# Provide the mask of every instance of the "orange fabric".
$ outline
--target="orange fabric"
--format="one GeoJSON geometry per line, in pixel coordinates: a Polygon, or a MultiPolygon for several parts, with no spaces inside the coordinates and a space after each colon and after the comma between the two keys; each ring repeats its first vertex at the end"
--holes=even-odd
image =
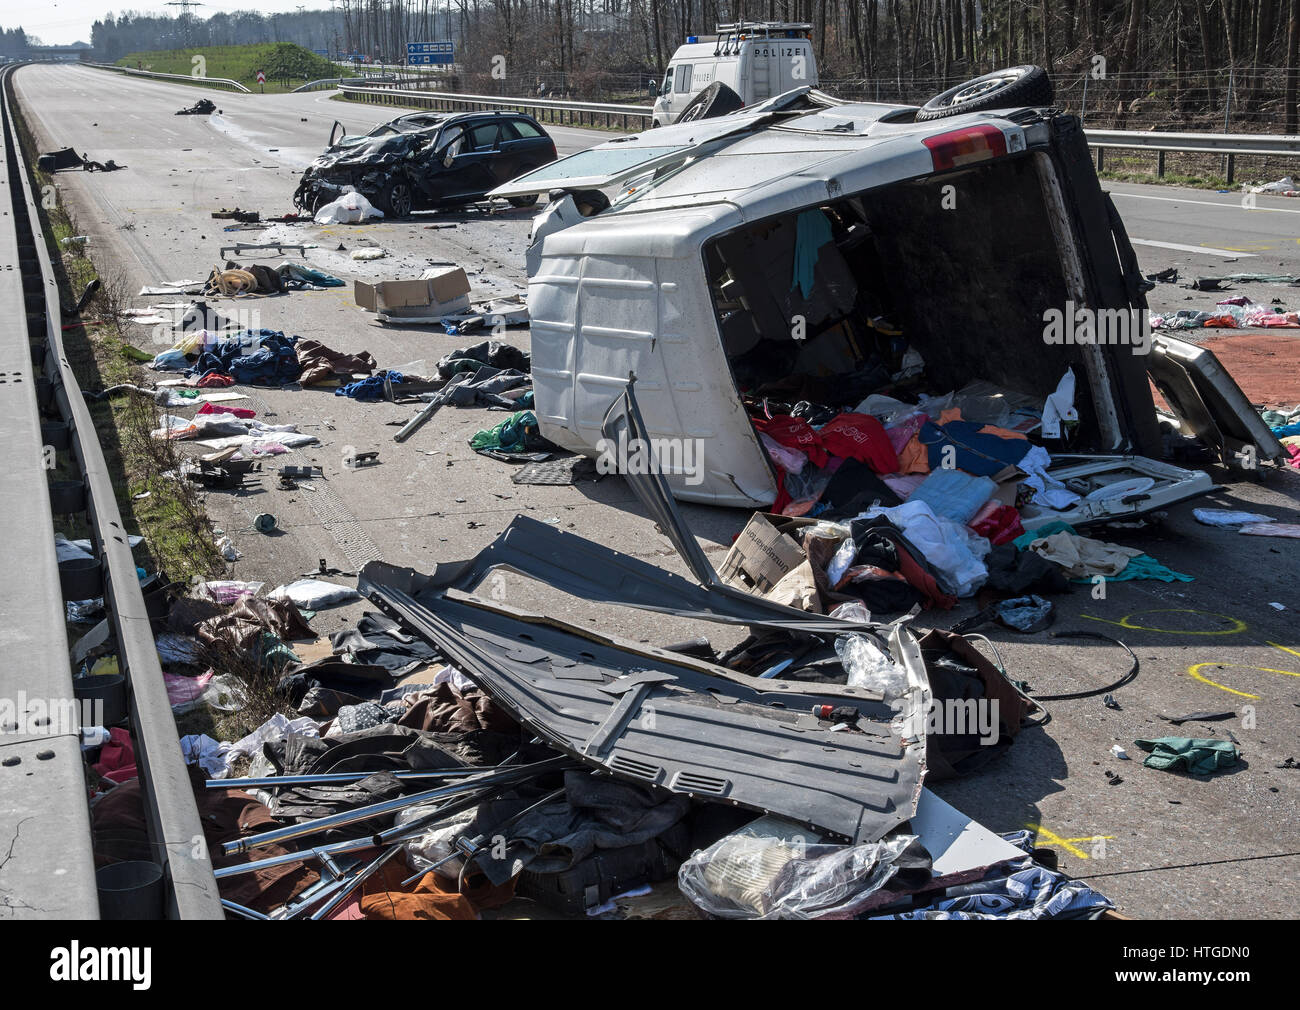
{"type": "Polygon", "coordinates": [[[937,423],[941,426],[952,421],[956,421],[963,420],[961,408],[948,408],[941,413],[937,423]]]}
{"type": "Polygon", "coordinates": [[[1011,438],[1024,439],[1028,436],[1022,433],[999,427],[992,425],[985,425],[979,430],[978,434],[991,434],[1003,438],[1011,438]]]}
{"type": "Polygon", "coordinates": [[[930,472],[930,466],[928,462],[928,448],[920,442],[919,433],[911,438],[898,453],[899,465],[899,474],[926,474],[930,472]]]}
{"type": "Polygon", "coordinates": [[[490,908],[504,904],[514,897],[514,881],[496,888],[481,877],[469,878],[483,882],[478,886],[471,886],[465,894],[456,893],[456,883],[429,871],[408,891],[401,890],[401,883],[412,871],[398,858],[390,861],[363,884],[360,908],[364,918],[374,920],[474,920],[479,918],[477,907],[490,908]]]}

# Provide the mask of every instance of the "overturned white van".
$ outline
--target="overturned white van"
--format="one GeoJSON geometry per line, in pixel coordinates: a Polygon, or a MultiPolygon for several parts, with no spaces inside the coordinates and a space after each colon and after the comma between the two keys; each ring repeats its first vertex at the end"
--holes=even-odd
{"type": "Polygon", "coordinates": [[[1089,474],[1106,473],[1099,485],[1134,477],[1142,490],[1122,496],[1085,494],[1071,521],[1144,511],[1209,490],[1210,476],[1141,457],[1161,455],[1162,429],[1197,435],[1225,464],[1251,466],[1277,456],[1282,448],[1207,352],[1139,330],[1123,340],[1050,324],[1068,310],[1145,322],[1145,284],[1117,213],[1098,182],[1078,120],[1047,108],[986,109],[997,96],[984,87],[919,120],[917,107],[838,103],[806,88],[732,114],[618,138],[513,180],[493,195],[550,194],[551,204],[535,223],[529,286],[536,413],[544,436],[567,448],[596,456],[605,412],[634,374],[637,398],[651,437],[699,440],[702,473],[667,475],[673,494],[684,500],[743,507],[768,506],[777,496],[777,473],[752,421],[768,404],[812,400],[850,410],[873,393],[915,400],[916,392],[960,391],[975,379],[1041,406],[1069,372],[1075,377],[1074,416],[1050,448],[1087,492],[1089,474]],[[1176,414],[1160,425],[1151,382],[1176,414]]]}

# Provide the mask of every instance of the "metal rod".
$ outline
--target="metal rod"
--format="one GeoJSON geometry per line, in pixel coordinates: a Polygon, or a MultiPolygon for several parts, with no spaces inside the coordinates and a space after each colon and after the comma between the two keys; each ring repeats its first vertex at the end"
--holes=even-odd
{"type": "MultiPolygon", "coordinates": [[[[279,786],[335,784],[356,782],[380,772],[374,771],[349,772],[253,777],[233,779],[210,779],[205,783],[208,789],[243,788],[273,788],[279,786]]],[[[400,780],[413,780],[447,778],[462,778],[488,771],[496,771],[503,766],[490,766],[428,771],[399,771],[389,773],[400,780]]]]}
{"type": "Polygon", "coordinates": [[[359,886],[401,850],[401,845],[394,845],[369,864],[339,890],[331,900],[310,916],[311,920],[319,920],[323,918],[337,907],[359,886]]]}
{"type": "Polygon", "coordinates": [[[239,904],[227,899],[222,899],[221,904],[225,909],[244,918],[255,920],[269,920],[271,917],[265,914],[239,904]]]}
{"type": "Polygon", "coordinates": [[[505,771],[470,777],[461,782],[344,811],[324,817],[224,843],[223,854],[230,855],[245,853],[254,848],[309,836],[398,811],[403,808],[477,789],[483,786],[512,783],[552,770],[571,759],[561,756],[531,765],[519,766],[505,771]]]}

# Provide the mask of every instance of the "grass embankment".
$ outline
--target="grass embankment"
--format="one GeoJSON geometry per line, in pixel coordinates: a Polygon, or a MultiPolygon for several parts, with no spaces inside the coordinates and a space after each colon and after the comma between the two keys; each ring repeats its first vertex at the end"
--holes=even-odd
{"type": "MultiPolygon", "coordinates": [[[[214,545],[209,523],[193,486],[162,475],[179,467],[180,459],[174,442],[154,439],[149,433],[160,426],[161,409],[148,397],[126,392],[107,401],[87,401],[127,532],[144,536],[144,544],[135,551],[136,562],[176,583],[221,576],[225,564],[214,545]]],[[[38,189],[57,195],[55,200],[41,200],[41,226],[58,282],[63,311],[65,353],[82,390],[92,393],[123,382],[148,387],[156,376],[141,364],[153,356],[132,346],[125,332],[126,285],[122,274],[99,270],[85,244],[62,241],[81,234],[54,186],[55,178],[35,168],[36,145],[19,111],[17,119],[25,153],[38,189]],[[67,310],[94,279],[102,285],[80,314],[67,310]]],[[[253,657],[208,649],[201,663],[242,679],[245,707],[226,714],[203,705],[177,718],[178,733],[204,733],[226,741],[240,738],[278,711],[294,714],[274,691],[278,672],[260,667],[253,657]]],[[[85,520],[56,517],[55,529],[72,540],[90,536],[85,520]]],[[[48,472],[50,481],[76,476],[64,452],[56,469],[48,472]]]]}
{"type": "Polygon", "coordinates": [[[202,77],[234,79],[256,93],[284,93],[310,81],[334,77],[352,76],[349,70],[293,43],[266,43],[237,46],[201,47],[131,53],[116,62],[118,66],[193,77],[196,68],[195,57],[202,57],[203,75],[194,79],[194,84],[203,85],[202,77]],[[260,70],[266,75],[265,85],[259,85],[255,77],[260,70]]]}
{"type": "MultiPolygon", "coordinates": [[[[187,485],[160,475],[178,466],[175,444],[150,438],[150,431],[160,426],[158,406],[145,397],[128,394],[106,401],[88,401],[122,516],[129,532],[144,536],[150,567],[174,581],[215,575],[223,566],[208,531],[206,519],[193,490],[187,485]]],[[[123,276],[99,272],[84,243],[62,241],[80,233],[57,192],[54,177],[35,169],[36,144],[19,111],[17,120],[36,185],[45,193],[56,194],[56,200],[41,200],[41,223],[64,307],[74,305],[88,284],[97,279],[102,286],[80,315],[65,310],[63,340],[67,357],[82,390],[94,392],[119,383],[152,384],[139,359],[150,358],[131,346],[124,332],[125,285],[123,276]]],[[[71,538],[88,536],[85,523],[57,519],[55,528],[71,538]]],[[[54,481],[67,474],[55,469],[49,477],[54,481]]],[[[146,556],[138,548],[137,561],[146,556]]]]}

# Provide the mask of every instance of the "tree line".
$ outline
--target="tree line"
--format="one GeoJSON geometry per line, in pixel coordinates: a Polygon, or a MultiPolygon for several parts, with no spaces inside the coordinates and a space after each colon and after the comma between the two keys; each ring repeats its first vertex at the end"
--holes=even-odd
{"type": "Polygon", "coordinates": [[[334,0],[330,9],[271,15],[250,11],[197,16],[108,15],[94,24],[91,44],[109,60],[137,50],[291,40],[308,48],[401,62],[407,41],[455,40],[458,64],[469,74],[486,74],[497,56],[510,82],[551,75],[573,75],[581,91],[583,78],[608,73],[657,77],[685,36],[711,33],[717,24],[741,19],[809,23],[823,81],[892,83],[891,98],[910,96],[1005,65],[1034,62],[1058,77],[1091,75],[1096,102],[1165,103],[1173,116],[1209,115],[1229,104],[1234,118],[1284,118],[1289,133],[1295,131],[1297,65],[1300,61],[1300,0],[334,0]]]}

